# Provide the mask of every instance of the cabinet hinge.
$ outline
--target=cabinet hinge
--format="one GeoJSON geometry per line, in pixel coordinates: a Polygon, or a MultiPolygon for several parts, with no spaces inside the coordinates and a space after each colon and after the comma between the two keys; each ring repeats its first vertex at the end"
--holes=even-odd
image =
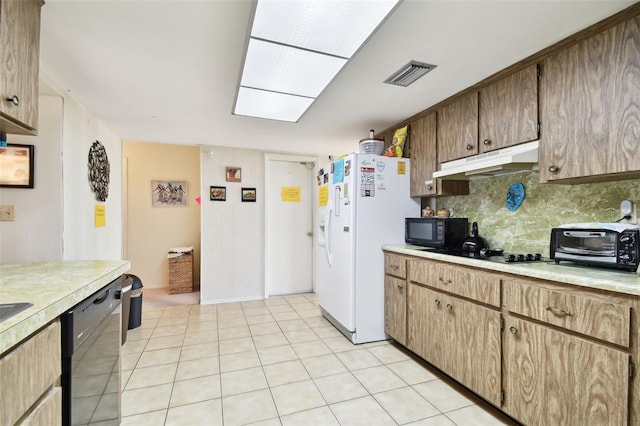
{"type": "Polygon", "coordinates": [[[505,328],[505,321],[504,317],[501,316],[500,319],[500,328],[502,332],[505,328]]]}
{"type": "Polygon", "coordinates": [[[629,376],[632,380],[634,378],[635,374],[635,366],[632,360],[630,358],[629,363],[629,376]]]}
{"type": "Polygon", "coordinates": [[[537,79],[541,79],[542,75],[542,68],[540,64],[537,64],[536,67],[537,70],[536,71],[537,79]]]}
{"type": "Polygon", "coordinates": [[[537,125],[537,130],[538,138],[540,138],[542,133],[542,126],[541,122],[538,122],[537,125]]]}
{"type": "Polygon", "coordinates": [[[500,394],[501,400],[501,404],[504,404],[505,402],[506,394],[504,390],[501,390],[501,396],[500,394]]]}

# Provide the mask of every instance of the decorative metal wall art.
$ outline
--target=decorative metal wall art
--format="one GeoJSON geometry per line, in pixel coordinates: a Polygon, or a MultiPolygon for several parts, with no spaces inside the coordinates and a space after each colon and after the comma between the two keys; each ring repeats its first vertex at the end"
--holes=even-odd
{"type": "Polygon", "coordinates": [[[88,157],[89,179],[92,190],[96,195],[96,199],[103,202],[107,199],[109,190],[110,172],[110,166],[107,154],[105,148],[97,139],[92,145],[89,151],[88,157]]]}

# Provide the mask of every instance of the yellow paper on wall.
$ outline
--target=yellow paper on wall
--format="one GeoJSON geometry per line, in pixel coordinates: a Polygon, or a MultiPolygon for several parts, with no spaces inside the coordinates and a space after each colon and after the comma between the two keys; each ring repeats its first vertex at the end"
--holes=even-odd
{"type": "Polygon", "coordinates": [[[281,197],[283,202],[301,202],[301,187],[282,187],[281,193],[281,197]]]}
{"type": "Polygon", "coordinates": [[[406,162],[402,161],[398,161],[397,166],[397,172],[399,175],[403,175],[406,174],[406,162]]]}
{"type": "Polygon", "coordinates": [[[329,191],[328,185],[326,185],[319,188],[319,195],[318,193],[319,199],[319,206],[326,206],[328,203],[328,189],[329,191]]]}
{"type": "Polygon", "coordinates": [[[95,227],[104,227],[106,224],[106,206],[102,205],[95,205],[95,227]]]}

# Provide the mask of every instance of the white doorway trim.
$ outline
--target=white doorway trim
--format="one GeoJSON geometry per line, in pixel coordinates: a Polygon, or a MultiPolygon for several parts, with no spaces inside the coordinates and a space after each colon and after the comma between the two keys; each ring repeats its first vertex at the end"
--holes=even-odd
{"type": "MultiPolygon", "coordinates": [[[[312,176],[315,175],[318,166],[319,158],[311,156],[265,153],[265,200],[268,200],[271,195],[270,161],[309,162],[314,163],[312,176]]],[[[269,267],[269,251],[265,249],[264,299],[268,298],[270,294],[270,284],[269,280],[270,274],[269,267]]],[[[315,277],[315,268],[316,234],[312,235],[312,288],[314,292],[316,288],[315,277]]],[[[312,184],[313,199],[311,205],[312,207],[309,213],[312,218],[312,229],[316,229],[316,217],[315,200],[317,197],[317,186],[312,184]]],[[[264,246],[267,247],[270,236],[269,233],[270,231],[268,226],[265,226],[264,246]]],[[[269,224],[270,207],[265,202],[265,224],[269,224]]]]}

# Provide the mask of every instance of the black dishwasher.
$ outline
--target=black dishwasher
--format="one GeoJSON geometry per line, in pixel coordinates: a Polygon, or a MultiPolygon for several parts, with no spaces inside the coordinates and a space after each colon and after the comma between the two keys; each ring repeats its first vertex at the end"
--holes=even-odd
{"type": "Polygon", "coordinates": [[[120,421],[120,367],[121,323],[120,309],[122,293],[122,277],[120,277],[72,308],[61,316],[62,336],[62,408],[63,426],[78,425],[89,425],[111,420],[120,421]]]}

